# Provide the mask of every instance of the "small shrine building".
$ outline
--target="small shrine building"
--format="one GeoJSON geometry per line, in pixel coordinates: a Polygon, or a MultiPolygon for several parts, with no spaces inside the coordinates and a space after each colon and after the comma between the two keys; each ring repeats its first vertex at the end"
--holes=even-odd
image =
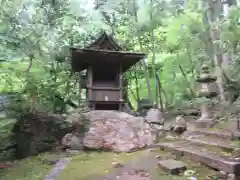
{"type": "Polygon", "coordinates": [[[82,49],[75,48],[71,48],[72,62],[72,68],[74,72],[81,72],[86,70],[86,75],[80,78],[80,97],[83,88],[87,89],[86,90],[86,100],[90,108],[96,110],[114,110],[123,111],[126,101],[126,88],[123,87],[125,83],[123,79],[124,73],[128,70],[140,60],[147,56],[143,53],[137,53],[124,51],[116,42],[112,36],[108,36],[106,32],[102,32],[100,36],[90,45],[82,49]]]}

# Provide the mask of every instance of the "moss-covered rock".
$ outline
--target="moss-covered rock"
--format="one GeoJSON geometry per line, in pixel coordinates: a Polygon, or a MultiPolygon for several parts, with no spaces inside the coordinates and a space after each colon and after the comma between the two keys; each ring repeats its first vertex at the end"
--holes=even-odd
{"type": "Polygon", "coordinates": [[[0,121],[0,161],[10,160],[14,158],[15,156],[15,147],[16,143],[14,142],[13,137],[12,129],[17,120],[13,119],[2,118],[0,121]]]}
{"type": "Polygon", "coordinates": [[[16,153],[17,157],[21,158],[29,156],[36,155],[42,152],[50,150],[54,147],[55,143],[62,139],[64,135],[72,131],[72,125],[66,121],[65,121],[63,117],[51,114],[39,113],[28,113],[20,117],[18,121],[15,125],[13,130],[14,134],[14,140],[16,143],[16,153]]]}

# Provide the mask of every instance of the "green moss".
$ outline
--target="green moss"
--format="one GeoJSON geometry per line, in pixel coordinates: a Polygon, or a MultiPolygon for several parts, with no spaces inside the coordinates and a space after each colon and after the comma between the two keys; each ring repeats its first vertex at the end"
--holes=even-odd
{"type": "Polygon", "coordinates": [[[16,143],[13,140],[13,136],[12,129],[16,121],[15,119],[9,119],[0,117],[0,162],[2,161],[9,160],[13,159],[15,151],[15,149],[13,148],[9,149],[9,147],[11,147],[16,143]]]}
{"type": "Polygon", "coordinates": [[[194,172],[193,176],[197,178],[199,180],[205,180],[206,178],[206,176],[211,176],[215,174],[217,172],[207,167],[202,165],[199,163],[194,162],[190,160],[190,159],[186,157],[182,157],[180,160],[184,161],[186,163],[187,169],[188,170],[190,170],[194,172]]]}
{"type": "Polygon", "coordinates": [[[5,118],[1,119],[0,117],[0,132],[3,132],[8,131],[8,132],[12,130],[13,127],[16,122],[16,120],[14,119],[9,119],[5,118]]]}
{"type": "Polygon", "coordinates": [[[235,140],[233,141],[232,141],[231,145],[235,148],[240,148],[240,141],[239,140],[235,140]]]}
{"type": "Polygon", "coordinates": [[[94,152],[90,153],[84,153],[73,158],[72,160],[67,166],[59,175],[57,179],[58,180],[88,180],[94,179],[94,177],[99,177],[103,176],[110,171],[110,170],[113,166],[114,161],[115,162],[119,162],[124,163],[132,159],[137,158],[140,152],[130,153],[120,153],[120,154],[109,152],[94,152]]]}
{"type": "Polygon", "coordinates": [[[46,176],[53,166],[47,164],[42,160],[50,158],[53,155],[47,154],[42,154],[34,157],[30,157],[19,161],[12,162],[14,163],[8,168],[6,169],[0,169],[0,179],[3,180],[43,180],[45,176],[46,176]]]}
{"type": "Polygon", "coordinates": [[[189,171],[193,172],[192,176],[197,178],[199,180],[205,180],[206,178],[206,176],[213,175],[217,172],[213,170],[193,161],[192,161],[187,157],[186,156],[178,158],[173,154],[169,153],[170,152],[164,151],[159,150],[154,152],[155,153],[156,153],[165,159],[176,159],[181,161],[185,163],[187,169],[186,171],[181,173],[178,175],[172,175],[167,173],[159,167],[157,166],[153,168],[152,172],[154,176],[156,179],[167,180],[180,180],[187,179],[188,177],[185,172],[188,171],[189,171]]]}
{"type": "MultiPolygon", "coordinates": [[[[132,160],[139,158],[143,152],[141,150],[140,152],[130,153],[119,153],[119,154],[111,152],[99,152],[83,153],[74,157],[64,170],[58,175],[57,180],[91,180],[97,177],[101,177],[110,172],[112,170],[114,162],[126,163],[132,160]]],[[[50,154],[43,154],[41,155],[24,159],[23,160],[14,162],[13,166],[7,169],[3,170],[0,169],[0,179],[3,180],[42,180],[48,174],[54,166],[46,164],[43,160],[47,159],[58,158],[60,155],[50,154]]],[[[206,176],[214,173],[214,171],[195,162],[191,161],[186,157],[183,157],[178,159],[186,163],[187,169],[194,172],[193,176],[200,180],[204,180],[206,176]]],[[[168,180],[179,180],[186,179],[184,172],[177,176],[171,175],[167,173],[156,165],[152,169],[150,173],[157,179],[168,180]]],[[[166,151],[162,151],[157,149],[149,153],[151,153],[157,156],[161,156],[168,159],[175,159],[176,157],[172,154],[166,151]]]]}

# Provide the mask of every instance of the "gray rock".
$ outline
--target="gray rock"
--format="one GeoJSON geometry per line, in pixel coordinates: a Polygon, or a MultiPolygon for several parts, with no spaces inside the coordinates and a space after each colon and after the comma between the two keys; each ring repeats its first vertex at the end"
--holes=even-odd
{"type": "Polygon", "coordinates": [[[151,133],[153,138],[153,142],[156,143],[158,143],[160,139],[160,138],[165,137],[165,131],[163,130],[163,126],[161,125],[154,124],[150,124],[151,128],[151,133]]]}
{"type": "Polygon", "coordinates": [[[228,174],[228,179],[226,180],[237,180],[237,177],[233,174],[228,174]]]}
{"type": "Polygon", "coordinates": [[[69,133],[65,135],[62,139],[62,144],[65,148],[69,148],[71,150],[83,150],[83,137],[80,135],[76,133],[75,134],[73,133],[69,133]]]}
{"type": "Polygon", "coordinates": [[[67,149],[66,152],[68,156],[72,156],[79,155],[81,152],[82,151],[76,150],[67,149]]]}
{"type": "Polygon", "coordinates": [[[182,134],[183,132],[187,130],[187,123],[183,117],[181,116],[177,116],[176,119],[175,123],[172,128],[173,131],[178,134],[182,134]]]}
{"type": "Polygon", "coordinates": [[[183,171],[186,170],[186,167],[184,163],[180,161],[178,161],[171,159],[167,159],[169,160],[160,160],[158,163],[159,166],[163,169],[167,171],[168,173],[173,174],[178,174],[183,171]]]}
{"type": "Polygon", "coordinates": [[[240,157],[240,148],[236,148],[232,153],[233,157],[235,158],[240,157]]]}
{"type": "Polygon", "coordinates": [[[195,177],[187,177],[187,180],[197,180],[197,178],[195,177]]]}
{"type": "Polygon", "coordinates": [[[223,171],[218,171],[220,172],[216,173],[217,178],[220,179],[227,179],[228,178],[228,174],[227,173],[223,171]]]}
{"type": "Polygon", "coordinates": [[[155,109],[151,108],[150,111],[149,109],[145,118],[149,123],[158,123],[159,125],[164,123],[164,120],[162,112],[158,109],[155,109]]]}
{"type": "Polygon", "coordinates": [[[105,149],[112,150],[118,152],[130,152],[153,144],[153,138],[151,132],[151,128],[150,124],[145,122],[143,118],[139,117],[135,117],[126,113],[122,112],[112,111],[99,111],[91,111],[84,114],[88,119],[88,123],[89,123],[87,132],[85,134],[84,140],[83,142],[85,147],[93,149],[105,149]]]}
{"type": "Polygon", "coordinates": [[[71,124],[65,121],[59,116],[53,114],[39,113],[28,113],[26,114],[22,114],[17,122],[14,126],[13,131],[14,135],[13,140],[17,143],[16,149],[16,153],[17,157],[22,158],[29,156],[36,155],[45,151],[52,150],[58,140],[59,142],[65,134],[71,132],[72,128],[71,124]]]}

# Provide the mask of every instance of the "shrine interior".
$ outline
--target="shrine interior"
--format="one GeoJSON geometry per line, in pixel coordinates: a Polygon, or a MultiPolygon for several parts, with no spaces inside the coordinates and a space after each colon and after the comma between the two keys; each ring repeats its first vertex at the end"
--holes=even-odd
{"type": "Polygon", "coordinates": [[[108,69],[99,67],[95,67],[94,69],[93,67],[93,86],[97,86],[101,85],[103,87],[111,87],[118,88],[119,86],[119,78],[118,73],[119,71],[115,68],[109,67],[108,69]]]}

